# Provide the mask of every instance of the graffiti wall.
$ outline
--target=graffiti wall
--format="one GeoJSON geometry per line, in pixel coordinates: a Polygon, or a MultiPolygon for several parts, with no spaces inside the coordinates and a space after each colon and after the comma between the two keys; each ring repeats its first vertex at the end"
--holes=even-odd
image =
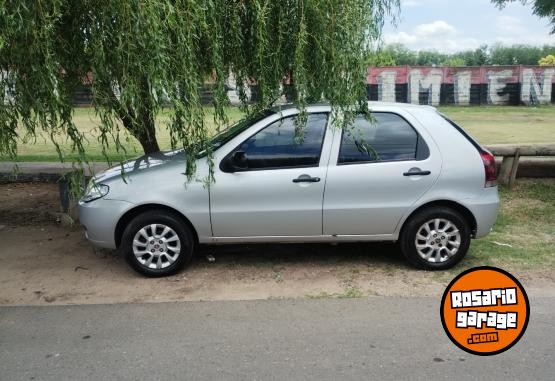
{"type": "Polygon", "coordinates": [[[555,103],[555,67],[523,66],[446,67],[442,68],[400,66],[398,67],[369,68],[367,80],[368,84],[368,95],[370,100],[436,105],[442,104],[463,105],[510,105],[525,104],[530,105],[555,103]]]}
{"type": "MultiPolygon", "coordinates": [[[[555,67],[525,66],[444,67],[421,67],[400,66],[396,67],[368,68],[367,79],[368,100],[436,105],[442,104],[461,105],[518,105],[555,104],[555,67]]],[[[93,101],[90,86],[87,82],[74,96],[74,105],[87,106],[93,101]]],[[[226,84],[228,96],[231,104],[238,104],[237,83],[231,75],[226,84]]],[[[201,90],[202,102],[209,105],[212,101],[212,85],[206,84],[201,90]]],[[[247,97],[254,101],[258,95],[257,84],[250,83],[245,88],[247,97]]],[[[283,97],[282,102],[292,101],[293,92],[286,91],[288,97],[283,97]]],[[[0,81],[4,74],[0,71],[0,81]]],[[[7,93],[3,101],[9,98],[7,93]]]]}

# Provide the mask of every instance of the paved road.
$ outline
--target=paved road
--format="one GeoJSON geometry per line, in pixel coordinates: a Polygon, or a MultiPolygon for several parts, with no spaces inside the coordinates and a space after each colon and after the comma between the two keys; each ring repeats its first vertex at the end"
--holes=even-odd
{"type": "Polygon", "coordinates": [[[4,381],[15,380],[95,380],[288,379],[348,380],[353,379],[477,379],[553,379],[555,372],[555,299],[533,299],[530,324],[524,338],[508,352],[494,357],[473,356],[461,351],[450,342],[442,330],[438,314],[439,300],[427,298],[370,298],[362,299],[271,300],[267,301],[183,303],[138,305],[112,305],[53,307],[6,307],[0,309],[0,379],[4,381]]]}

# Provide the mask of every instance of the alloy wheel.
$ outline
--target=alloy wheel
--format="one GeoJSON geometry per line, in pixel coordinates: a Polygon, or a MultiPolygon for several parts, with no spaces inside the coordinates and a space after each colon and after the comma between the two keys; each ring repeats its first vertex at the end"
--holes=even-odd
{"type": "Polygon", "coordinates": [[[461,244],[461,235],[454,223],[446,219],[440,218],[435,218],[425,223],[418,229],[415,240],[415,243],[418,255],[423,259],[431,263],[439,263],[444,262],[457,254],[461,244]]]}
{"type": "Polygon", "coordinates": [[[133,241],[133,252],[137,260],[141,265],[150,269],[163,269],[172,265],[179,257],[181,249],[181,243],[178,234],[169,226],[162,224],[150,224],[140,229],[135,235],[133,241]]]}

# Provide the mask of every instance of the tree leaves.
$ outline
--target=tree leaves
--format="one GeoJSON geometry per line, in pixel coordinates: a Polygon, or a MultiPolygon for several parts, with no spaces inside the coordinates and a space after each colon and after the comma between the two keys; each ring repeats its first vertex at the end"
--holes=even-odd
{"type": "Polygon", "coordinates": [[[192,177],[198,151],[210,150],[207,144],[210,133],[205,126],[201,92],[202,84],[212,83],[214,113],[217,124],[223,127],[227,122],[224,108],[227,104],[226,81],[231,71],[236,78],[244,109],[251,113],[269,106],[284,93],[283,83],[289,83],[300,107],[310,102],[324,100],[330,102],[334,110],[352,111],[353,106],[364,108],[366,97],[365,83],[366,67],[365,63],[371,43],[378,38],[386,15],[397,12],[399,0],[135,0],[24,0],[15,2],[0,0],[0,154],[16,158],[18,131],[34,137],[40,130],[51,136],[53,141],[61,137],[70,139],[81,163],[87,163],[82,134],[74,126],[71,100],[77,88],[90,81],[94,106],[103,124],[99,127],[99,140],[105,152],[110,145],[123,152],[120,135],[122,126],[138,139],[147,153],[158,149],[155,134],[155,116],[163,109],[168,108],[170,116],[167,123],[174,147],[184,147],[188,158],[187,174],[192,177]],[[245,83],[257,85],[259,95],[255,103],[249,105],[244,88],[245,83]]]}

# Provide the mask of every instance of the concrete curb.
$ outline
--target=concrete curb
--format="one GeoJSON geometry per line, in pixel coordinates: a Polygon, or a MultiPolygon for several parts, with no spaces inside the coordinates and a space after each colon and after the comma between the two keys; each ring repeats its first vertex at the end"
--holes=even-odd
{"type": "MultiPolygon", "coordinates": [[[[29,182],[33,181],[46,182],[56,182],[65,174],[72,172],[76,168],[70,163],[48,162],[0,162],[0,182],[29,182]],[[14,169],[17,164],[17,169],[14,175],[14,169]]],[[[85,176],[89,177],[93,174],[105,170],[110,166],[106,163],[100,162],[95,162],[90,164],[90,168],[85,167],[85,176]]]]}

